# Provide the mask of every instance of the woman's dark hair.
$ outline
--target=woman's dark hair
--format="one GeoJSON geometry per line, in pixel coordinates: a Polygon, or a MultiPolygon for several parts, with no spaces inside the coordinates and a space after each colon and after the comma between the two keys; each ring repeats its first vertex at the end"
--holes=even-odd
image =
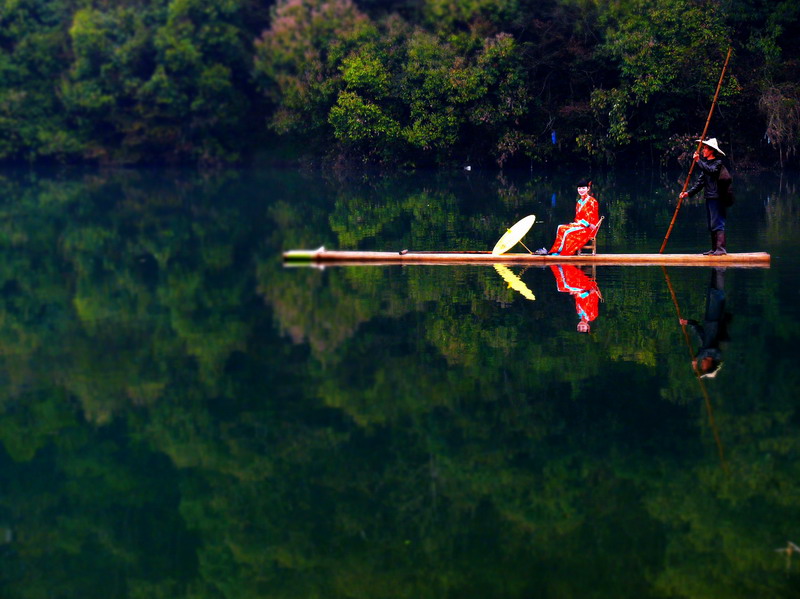
{"type": "Polygon", "coordinates": [[[583,178],[583,179],[578,180],[577,187],[590,187],[591,185],[591,179],[589,178],[583,178]]]}

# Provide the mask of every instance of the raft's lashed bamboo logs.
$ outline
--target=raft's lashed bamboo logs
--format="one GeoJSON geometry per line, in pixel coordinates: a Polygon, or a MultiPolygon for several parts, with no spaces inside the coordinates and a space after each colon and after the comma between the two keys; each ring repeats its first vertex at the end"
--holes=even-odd
{"type": "Polygon", "coordinates": [[[721,256],[711,256],[700,254],[606,254],[563,256],[514,253],[493,256],[490,252],[422,252],[416,251],[398,252],[347,251],[325,250],[291,250],[283,254],[284,261],[288,263],[350,264],[485,264],[489,263],[506,264],[546,264],[561,263],[584,264],[629,265],[725,266],[769,268],[770,262],[770,254],[764,252],[746,253],[731,253],[721,256]]]}

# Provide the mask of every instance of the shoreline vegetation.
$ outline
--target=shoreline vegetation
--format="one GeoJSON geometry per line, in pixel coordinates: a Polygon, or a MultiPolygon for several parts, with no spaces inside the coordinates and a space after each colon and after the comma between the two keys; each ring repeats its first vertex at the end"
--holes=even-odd
{"type": "Polygon", "coordinates": [[[708,136],[721,139],[732,165],[740,170],[799,167],[800,117],[800,4],[793,0],[770,2],[759,0],[540,0],[390,0],[220,0],[122,0],[112,3],[76,3],[65,0],[19,0],[0,7],[0,164],[197,165],[204,167],[250,164],[257,161],[405,168],[455,167],[508,168],[576,163],[624,166],[673,166],[688,159],[707,113],[727,48],[734,50],[708,136]]]}

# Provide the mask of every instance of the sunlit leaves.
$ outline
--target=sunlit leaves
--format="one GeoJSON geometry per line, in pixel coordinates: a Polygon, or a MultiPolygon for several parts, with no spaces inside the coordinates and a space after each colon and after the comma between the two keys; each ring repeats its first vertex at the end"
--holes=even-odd
{"type": "Polygon", "coordinates": [[[400,135],[400,126],[395,120],[383,113],[380,107],[370,102],[365,101],[356,94],[351,92],[341,92],[336,103],[329,113],[329,121],[333,128],[334,135],[347,144],[366,144],[367,152],[373,151],[387,143],[385,154],[389,159],[392,155],[390,146],[397,141],[400,135]]]}

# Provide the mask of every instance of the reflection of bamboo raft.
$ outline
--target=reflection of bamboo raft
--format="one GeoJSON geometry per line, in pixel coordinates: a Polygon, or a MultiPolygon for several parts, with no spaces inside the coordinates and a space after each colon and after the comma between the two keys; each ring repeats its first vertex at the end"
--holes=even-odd
{"type": "Polygon", "coordinates": [[[764,252],[748,253],[731,253],[721,256],[709,256],[701,254],[605,254],[562,256],[525,254],[519,253],[496,255],[485,251],[467,252],[428,252],[416,251],[388,252],[327,250],[321,248],[314,250],[291,250],[283,253],[284,261],[290,263],[310,263],[351,265],[368,264],[478,264],[482,263],[543,265],[556,263],[625,265],[635,266],[654,265],[749,267],[769,268],[770,263],[770,254],[764,252]]]}

